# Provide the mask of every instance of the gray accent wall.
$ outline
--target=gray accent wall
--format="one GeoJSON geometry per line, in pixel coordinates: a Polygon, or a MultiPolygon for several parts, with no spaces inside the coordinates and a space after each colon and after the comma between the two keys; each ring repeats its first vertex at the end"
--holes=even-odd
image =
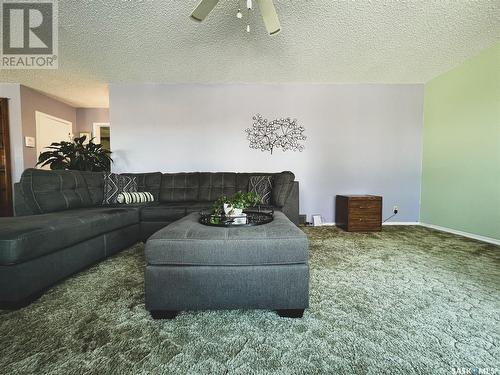
{"type": "Polygon", "coordinates": [[[81,132],[93,132],[93,123],[104,123],[109,122],[109,109],[105,108],[76,108],[76,120],[77,136],[81,132]]]}
{"type": "Polygon", "coordinates": [[[110,119],[113,125],[112,147],[115,171],[122,172],[162,171],[167,172],[192,171],[293,171],[300,182],[300,212],[308,215],[321,214],[328,223],[334,221],[334,198],[336,194],[378,194],[384,197],[384,218],[391,216],[393,205],[399,205],[400,213],[391,221],[414,222],[419,221],[423,111],[423,85],[262,84],[110,84],[110,119]],[[305,151],[300,153],[276,151],[271,155],[267,152],[249,149],[244,130],[252,125],[252,116],[260,112],[265,118],[288,117],[297,118],[306,129],[305,151]]]}
{"type": "MultiPolygon", "coordinates": [[[[28,87],[20,85],[21,103],[22,122],[23,134],[23,142],[25,137],[36,137],[36,111],[42,112],[55,117],[71,122],[73,126],[73,133],[76,134],[76,109],[71,106],[28,87]]],[[[24,168],[33,168],[36,164],[38,156],[35,148],[24,147],[24,168]]]]}

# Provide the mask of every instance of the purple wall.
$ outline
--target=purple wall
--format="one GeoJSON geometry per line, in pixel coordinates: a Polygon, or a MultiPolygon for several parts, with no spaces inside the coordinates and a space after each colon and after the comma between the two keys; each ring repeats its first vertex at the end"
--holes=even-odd
{"type": "MultiPolygon", "coordinates": [[[[25,136],[36,137],[36,119],[35,112],[37,111],[69,121],[73,124],[73,134],[76,130],[76,109],[71,106],[25,86],[21,86],[21,110],[22,122],[23,144],[25,136]]],[[[30,148],[23,146],[24,164],[24,169],[34,167],[37,161],[37,157],[36,148],[30,148]]]]}
{"type": "Polygon", "coordinates": [[[381,194],[384,198],[384,217],[390,216],[393,205],[398,205],[400,210],[394,221],[417,222],[419,217],[423,113],[423,85],[357,85],[311,84],[110,84],[110,115],[113,128],[112,145],[115,171],[163,171],[168,172],[191,171],[293,171],[301,185],[300,196],[300,212],[309,215],[320,214],[329,222],[333,221],[335,194],[381,194]],[[260,112],[265,118],[288,117],[297,118],[306,129],[306,150],[301,153],[275,151],[273,155],[249,148],[244,130],[252,125],[252,116],[260,112]]]}
{"type": "Polygon", "coordinates": [[[109,109],[105,108],[78,108],[76,111],[76,116],[77,132],[92,132],[93,128],[93,123],[104,123],[109,122],[109,109]]]}

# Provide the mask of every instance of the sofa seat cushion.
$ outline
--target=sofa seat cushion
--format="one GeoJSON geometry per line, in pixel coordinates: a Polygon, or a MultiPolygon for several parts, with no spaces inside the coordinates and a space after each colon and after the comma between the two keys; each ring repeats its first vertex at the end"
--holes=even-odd
{"type": "Polygon", "coordinates": [[[23,217],[0,218],[0,265],[10,265],[24,262],[61,249],[117,229],[139,223],[139,208],[101,208],[69,210],[61,212],[23,217]]]}
{"type": "Polygon", "coordinates": [[[198,213],[193,213],[171,224],[152,235],[148,240],[146,246],[146,260],[148,265],[186,265],[209,266],[271,265],[294,264],[303,264],[308,263],[308,240],[306,235],[297,227],[281,212],[275,212],[275,217],[272,223],[252,227],[226,228],[207,226],[198,223],[199,217],[198,213]]]}
{"type": "Polygon", "coordinates": [[[204,209],[212,208],[213,202],[199,202],[191,201],[189,202],[165,203],[157,205],[145,207],[141,209],[141,221],[146,221],[150,222],[152,221],[171,222],[182,218],[188,214],[194,212],[198,212],[204,209]]]}

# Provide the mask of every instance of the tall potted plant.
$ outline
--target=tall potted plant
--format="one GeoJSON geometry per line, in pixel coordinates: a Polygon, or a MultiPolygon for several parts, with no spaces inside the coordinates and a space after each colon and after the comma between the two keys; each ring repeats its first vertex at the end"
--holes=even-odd
{"type": "Polygon", "coordinates": [[[102,145],[93,143],[93,138],[85,145],[86,136],[83,137],[75,138],[73,142],[68,142],[64,141],[53,143],[48,147],[49,151],[42,152],[39,156],[37,164],[42,166],[49,165],[52,170],[59,170],[63,169],[70,170],[90,171],[95,172],[109,171],[113,161],[110,156],[111,152],[107,150],[103,149],[102,145]]]}

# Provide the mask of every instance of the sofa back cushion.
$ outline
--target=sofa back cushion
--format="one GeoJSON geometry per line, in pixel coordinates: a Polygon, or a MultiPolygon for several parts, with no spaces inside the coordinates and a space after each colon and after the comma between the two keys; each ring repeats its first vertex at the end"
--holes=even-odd
{"type": "Polygon", "coordinates": [[[160,190],[162,183],[162,176],[161,172],[152,172],[150,173],[123,173],[122,175],[130,177],[135,177],[137,184],[137,191],[142,192],[150,192],[153,196],[155,201],[158,201],[160,196],[160,190]]]}
{"type": "Polygon", "coordinates": [[[197,201],[199,200],[199,196],[198,192],[200,183],[199,179],[200,175],[197,171],[193,173],[173,173],[163,174],[161,181],[160,202],[178,202],[197,201]]]}
{"type": "Polygon", "coordinates": [[[288,171],[273,174],[272,204],[277,207],[283,207],[292,190],[295,177],[293,173],[288,171]]]}
{"type": "Polygon", "coordinates": [[[248,192],[249,182],[250,177],[254,175],[251,173],[237,173],[236,178],[236,191],[241,191],[245,193],[248,192]]]}
{"type": "Polygon", "coordinates": [[[28,169],[23,172],[21,179],[21,186],[26,202],[35,214],[41,214],[65,210],[92,206],[92,200],[85,179],[79,171],[56,170],[52,171],[35,169],[28,169]]]}
{"type": "MultiPolygon", "coordinates": [[[[237,173],[219,172],[215,173],[207,172],[177,173],[171,173],[163,174],[161,178],[161,187],[159,201],[163,203],[196,201],[203,202],[213,202],[222,195],[230,196],[239,191],[248,192],[250,177],[255,176],[272,176],[273,185],[271,203],[278,207],[283,207],[293,187],[293,182],[296,176],[291,172],[286,171],[278,173],[264,173],[260,172],[250,173],[237,173]]],[[[151,189],[145,188],[138,186],[138,190],[143,191],[151,191],[151,189]]]]}
{"type": "Polygon", "coordinates": [[[236,173],[226,173],[222,172],[214,173],[204,173],[200,173],[199,197],[199,201],[204,201],[209,202],[214,201],[222,195],[233,195],[236,191],[236,173]]]}
{"type": "Polygon", "coordinates": [[[102,204],[104,197],[104,178],[105,172],[92,172],[82,171],[81,174],[86,182],[89,193],[92,203],[92,205],[97,206],[102,204]]]}

